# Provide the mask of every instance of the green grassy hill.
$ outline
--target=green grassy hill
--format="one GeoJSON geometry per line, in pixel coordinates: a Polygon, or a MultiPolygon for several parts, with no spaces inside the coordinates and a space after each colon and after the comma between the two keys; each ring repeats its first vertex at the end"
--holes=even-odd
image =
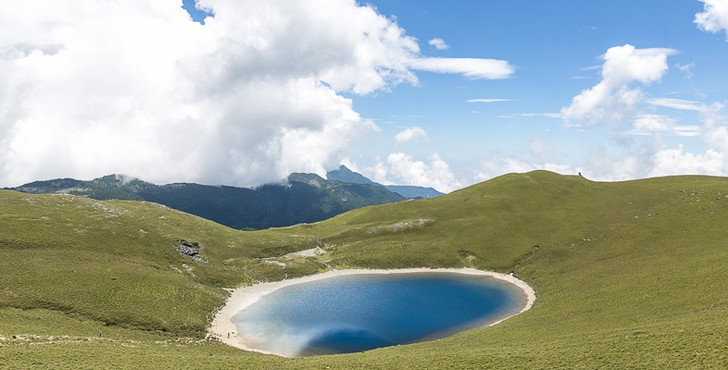
{"type": "Polygon", "coordinates": [[[578,177],[538,171],[503,176],[441,197],[362,208],[319,223],[244,233],[152,203],[129,201],[99,201],[66,195],[37,195],[0,191],[0,367],[47,367],[224,368],[484,368],[552,368],[556,367],[605,368],[728,368],[728,178],[681,176],[615,183],[597,183],[578,177]],[[204,338],[206,325],[228,294],[223,288],[314,273],[327,269],[327,265],[338,268],[469,267],[513,273],[535,288],[538,298],[532,309],[493,327],[473,330],[433,342],[387,348],[356,354],[289,359],[241,351],[204,338]],[[200,243],[202,264],[175,250],[181,239],[200,243]],[[311,258],[294,257],[288,253],[320,246],[327,253],[311,258]]]}

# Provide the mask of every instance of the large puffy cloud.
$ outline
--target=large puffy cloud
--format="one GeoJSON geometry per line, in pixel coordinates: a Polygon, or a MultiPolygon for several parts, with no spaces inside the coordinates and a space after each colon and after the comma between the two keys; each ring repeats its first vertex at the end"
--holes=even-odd
{"type": "Polygon", "coordinates": [[[687,174],[725,175],[728,170],[728,159],[725,154],[709,148],[704,154],[685,153],[682,144],[674,149],[667,149],[657,152],[653,157],[653,167],[648,176],[661,176],[687,174]]]}
{"type": "MultiPolygon", "coordinates": [[[[377,126],[359,116],[343,93],[366,94],[402,83],[418,83],[412,65],[422,58],[415,39],[408,36],[395,22],[352,0],[283,1],[265,2],[246,0],[199,0],[198,5],[215,13],[202,24],[193,22],[179,1],[111,0],[81,0],[69,2],[50,2],[39,0],[13,0],[0,13],[0,186],[11,186],[40,178],[65,177],[89,178],[114,172],[134,175],[153,182],[187,181],[248,186],[281,179],[292,171],[325,173],[325,168],[337,165],[336,157],[349,143],[371,132],[377,126]]],[[[479,77],[484,66],[499,63],[488,60],[465,68],[441,70],[479,77]]]]}
{"type": "Polygon", "coordinates": [[[169,157],[174,157],[176,165],[188,167],[195,161],[181,149],[173,155],[169,142],[181,131],[204,131],[189,121],[200,114],[197,104],[192,104],[187,84],[173,64],[189,56],[185,40],[198,45],[200,37],[183,9],[155,4],[148,6],[132,2],[126,3],[76,2],[65,4],[34,1],[18,1],[0,14],[0,113],[0,181],[6,185],[45,176],[68,176],[98,174],[99,170],[132,171],[156,163],[159,174],[169,171],[173,163],[169,157]],[[165,128],[173,124],[179,128],[173,131],[165,128]]]}
{"type": "Polygon", "coordinates": [[[722,29],[726,34],[726,41],[728,41],[728,0],[701,0],[704,4],[704,11],[696,14],[694,21],[698,26],[702,30],[714,33],[719,33],[722,29]]]}
{"type": "Polygon", "coordinates": [[[659,48],[638,49],[631,45],[626,45],[609,48],[603,57],[604,61],[601,72],[602,79],[598,84],[574,97],[570,105],[561,109],[561,116],[568,121],[585,122],[589,124],[614,122],[620,120],[635,106],[644,100],[644,94],[639,88],[630,88],[633,82],[648,84],[659,80],[668,69],[667,56],[675,52],[671,49],[659,48]]]}

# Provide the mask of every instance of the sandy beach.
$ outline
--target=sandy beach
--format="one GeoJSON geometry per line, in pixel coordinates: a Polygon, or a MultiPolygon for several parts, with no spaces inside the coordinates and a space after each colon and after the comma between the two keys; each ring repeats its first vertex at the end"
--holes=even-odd
{"type": "MultiPolygon", "coordinates": [[[[245,340],[237,334],[237,329],[232,321],[233,316],[262,297],[278,289],[288,286],[338,276],[358,274],[401,274],[435,272],[456,273],[492,277],[512,283],[520,288],[526,296],[527,302],[523,308],[509,317],[519,314],[531,308],[535,301],[536,297],[534,290],[525,282],[510,275],[479,270],[470,268],[450,269],[410,268],[412,269],[358,269],[334,270],[319,274],[273,282],[267,282],[238,288],[233,290],[225,305],[216,314],[208,330],[211,336],[215,337],[225,344],[245,350],[267,353],[247,346],[245,340]]],[[[506,319],[490,324],[494,325],[506,319]]]]}

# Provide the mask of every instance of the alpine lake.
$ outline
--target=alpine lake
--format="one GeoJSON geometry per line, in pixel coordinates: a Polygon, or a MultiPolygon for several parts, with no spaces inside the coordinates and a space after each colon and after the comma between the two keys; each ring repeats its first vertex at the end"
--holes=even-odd
{"type": "Polygon", "coordinates": [[[379,274],[362,272],[288,285],[264,295],[232,317],[240,338],[244,340],[249,349],[291,357],[358,352],[383,347],[407,344],[441,338],[463,331],[493,324],[522,311],[526,305],[527,297],[523,289],[508,281],[489,276],[444,272],[430,272],[379,274]]]}

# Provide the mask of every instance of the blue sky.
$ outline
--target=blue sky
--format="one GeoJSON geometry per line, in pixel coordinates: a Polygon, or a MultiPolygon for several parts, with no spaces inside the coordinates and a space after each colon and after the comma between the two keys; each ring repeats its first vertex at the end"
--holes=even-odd
{"type": "Polygon", "coordinates": [[[728,0],[554,1],[373,1],[333,0],[260,2],[244,0],[127,1],[81,0],[59,5],[38,0],[19,0],[0,16],[0,140],[0,186],[15,186],[32,180],[62,177],[91,178],[117,172],[157,183],[181,181],[246,186],[281,180],[290,172],[324,173],[343,164],[381,183],[431,186],[446,192],[510,172],[544,169],[606,181],[614,181],[677,174],[728,175],[728,73],[728,0]]]}
{"type": "MultiPolygon", "coordinates": [[[[382,1],[373,3],[381,13],[396,18],[398,24],[418,39],[424,54],[436,56],[497,58],[506,60],[517,68],[511,78],[500,80],[471,80],[452,75],[419,73],[419,86],[398,86],[390,93],[356,98],[354,106],[361,113],[382,123],[382,136],[387,137],[406,127],[419,126],[427,133],[428,141],[394,147],[424,161],[430,152],[436,152],[466,184],[469,178],[485,179],[510,171],[523,171],[532,168],[549,168],[566,173],[579,173],[603,180],[619,180],[676,173],[697,173],[726,174],[725,161],[713,169],[694,166],[655,169],[645,162],[654,151],[683,148],[683,154],[704,155],[711,147],[719,151],[717,143],[706,143],[703,134],[687,137],[663,130],[634,130],[634,121],[647,116],[673,122],[678,126],[702,126],[699,112],[640,103],[621,119],[613,122],[567,122],[558,114],[582,91],[600,83],[604,54],[609,48],[629,44],[637,48],[673,48],[667,59],[668,69],[659,80],[646,84],[632,82],[630,86],[640,89],[647,99],[671,98],[709,105],[728,102],[728,77],[724,65],[728,58],[728,45],[723,33],[714,34],[699,29],[694,22],[695,15],[703,11],[703,3],[696,1],[493,1],[471,2],[461,6],[436,1],[404,2],[382,1]],[[442,51],[427,43],[434,38],[441,38],[449,46],[442,51]],[[620,161],[633,161],[635,168],[620,168],[620,161]],[[475,99],[485,101],[467,103],[475,99]]],[[[370,154],[382,146],[372,140],[370,154]]]]}

